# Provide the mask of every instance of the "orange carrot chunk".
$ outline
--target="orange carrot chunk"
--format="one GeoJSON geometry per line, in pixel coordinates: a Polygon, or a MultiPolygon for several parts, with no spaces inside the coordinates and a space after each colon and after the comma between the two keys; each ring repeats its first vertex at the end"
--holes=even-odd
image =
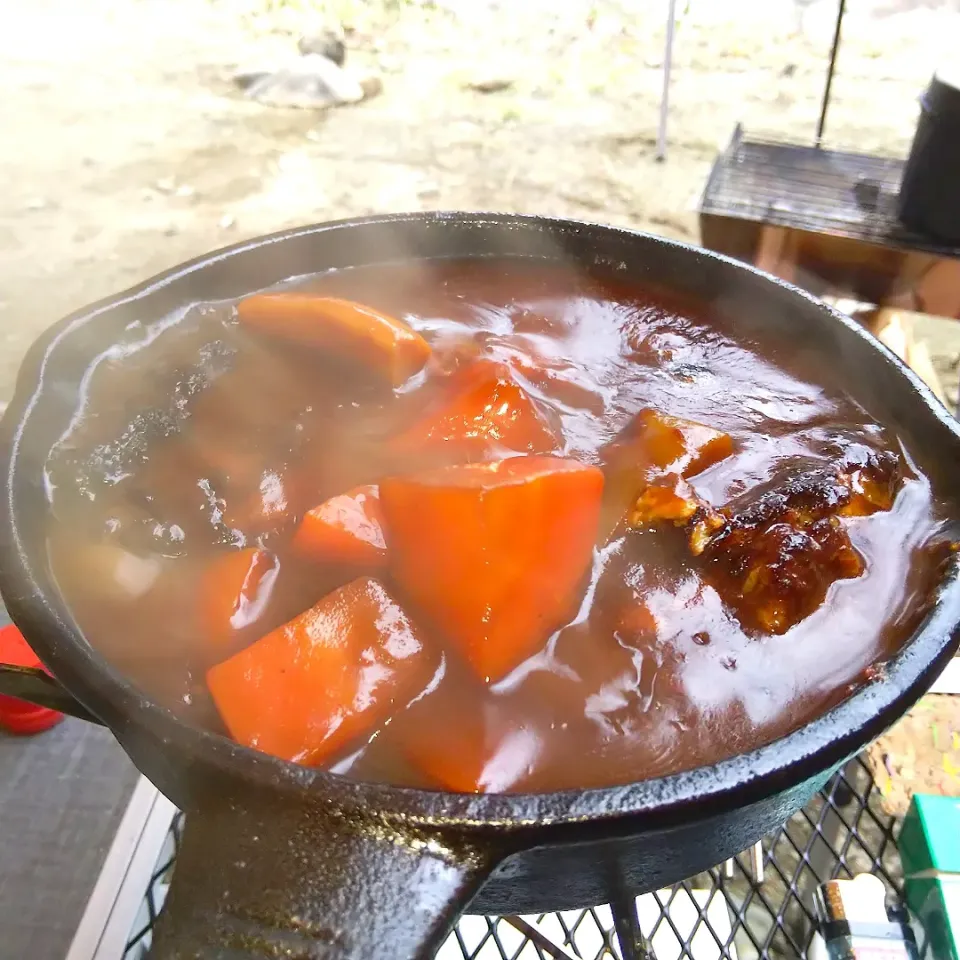
{"type": "Polygon", "coordinates": [[[674,485],[681,478],[690,478],[731,455],[734,446],[729,435],[699,423],[671,416],[652,409],[641,410],[623,433],[603,451],[607,483],[600,526],[600,540],[605,543],[614,535],[629,510],[650,483],[671,476],[674,485]]]}
{"type": "Polygon", "coordinates": [[[503,456],[505,452],[544,453],[556,449],[556,440],[529,397],[514,380],[511,371],[504,365],[484,360],[477,362],[451,378],[450,389],[444,392],[441,400],[391,443],[391,451],[402,456],[416,455],[438,457],[447,462],[479,461],[503,456]]]}
{"type": "Polygon", "coordinates": [[[242,325],[292,343],[316,348],[372,371],[394,386],[399,386],[424,367],[432,352],[426,341],[403,321],[352,301],[292,292],[253,295],[240,301],[237,308],[239,320],[242,325]]]}
{"type": "Polygon", "coordinates": [[[201,623],[208,649],[224,653],[240,631],[256,622],[268,603],[279,573],[279,560],[273,553],[257,548],[246,548],[225,553],[215,558],[203,575],[200,593],[201,623]]]}
{"type": "Polygon", "coordinates": [[[638,457],[646,461],[649,466],[658,471],[676,473],[685,478],[690,478],[729,456],[733,449],[731,437],[727,434],[696,422],[679,418],[651,409],[641,410],[629,429],[638,457]]]}
{"type": "Polygon", "coordinates": [[[580,598],[580,585],[592,559],[604,478],[599,468],[555,457],[518,457],[489,463],[450,466],[410,477],[387,478],[379,485],[392,575],[410,598],[456,646],[482,680],[495,682],[539,649],[552,632],[573,616],[580,598]]]}
{"type": "Polygon", "coordinates": [[[481,723],[464,730],[444,726],[421,732],[423,737],[416,739],[410,738],[403,748],[408,761],[436,786],[447,791],[463,793],[497,793],[509,791],[527,776],[541,754],[543,746],[537,732],[528,726],[487,735],[481,723]]]}
{"type": "Polygon", "coordinates": [[[429,681],[434,666],[413,624],[380,582],[364,576],[330,593],[315,606],[207,672],[207,684],[225,725],[239,743],[290,761],[311,765],[331,757],[352,741],[369,734],[395,710],[403,708],[429,681]]]}
{"type": "Polygon", "coordinates": [[[374,485],[364,485],[330,499],[305,513],[293,540],[293,547],[299,556],[318,562],[342,563],[377,569],[386,565],[387,555],[383,530],[378,487],[374,485]]]}

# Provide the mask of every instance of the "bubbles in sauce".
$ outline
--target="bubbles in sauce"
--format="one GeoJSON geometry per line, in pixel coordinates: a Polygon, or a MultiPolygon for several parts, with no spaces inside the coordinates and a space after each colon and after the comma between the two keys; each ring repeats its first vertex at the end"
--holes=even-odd
{"type": "Polygon", "coordinates": [[[52,505],[48,544],[60,587],[91,643],[152,697],[189,720],[300,762],[320,764],[353,777],[464,791],[533,791],[625,783],[710,763],[770,742],[839,702],[910,635],[936,583],[943,517],[931,487],[891,429],[876,422],[822,370],[809,370],[777,344],[740,341],[725,318],[665,292],[534,261],[481,260],[399,264],[346,270],[297,281],[298,292],[353,301],[397,319],[420,337],[394,331],[365,358],[338,343],[295,341],[239,319],[234,304],[195,305],[98,360],[72,426],[46,463],[52,505]],[[728,549],[730,531],[761,499],[819,471],[828,475],[815,506],[788,496],[763,522],[769,541],[801,552],[843,549],[834,568],[821,558],[803,568],[814,598],[799,614],[778,608],[765,631],[744,612],[749,591],[776,598],[801,575],[785,564],[773,585],[750,580],[744,548],[728,549]],[[697,442],[717,444],[700,462],[672,460],[652,482],[631,471],[631,445],[651,412],[665,416],[664,444],[676,441],[672,417],[707,429],[697,442]],[[851,508],[870,479],[856,464],[896,463],[888,501],[851,508]],[[666,479],[678,515],[629,513],[638,494],[666,479]],[[493,638],[519,656],[518,664],[477,647],[493,638]],[[696,551],[694,527],[717,513],[717,520],[696,551]],[[520,634],[537,642],[518,654],[510,646],[520,634]],[[518,457],[522,466],[488,467],[485,462],[518,457]]]}

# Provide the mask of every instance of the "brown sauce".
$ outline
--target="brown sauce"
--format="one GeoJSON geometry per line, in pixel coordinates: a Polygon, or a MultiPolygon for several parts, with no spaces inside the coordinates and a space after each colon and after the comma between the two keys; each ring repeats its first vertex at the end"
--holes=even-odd
{"type": "Polygon", "coordinates": [[[663,292],[534,261],[445,261],[351,269],[297,281],[296,289],[356,301],[406,321],[432,348],[425,368],[395,388],[325,354],[251,331],[238,322],[235,304],[200,304],[143,331],[136,349],[101,357],[71,430],[52,454],[46,468],[51,497],[50,551],[61,588],[90,642],[149,695],[192,722],[227,732],[207,687],[206,673],[359,576],[375,576],[416,628],[392,653],[367,658],[368,697],[387,705],[345,721],[322,765],[358,778],[429,787],[537,791],[623,783],[696,767],[755,748],[803,724],[841,700],[908,638],[933,589],[943,517],[933,492],[894,430],[876,422],[824,371],[772,344],[736,339],[721,316],[663,292]],[[506,675],[485,683],[387,567],[305,561],[292,544],[305,513],[324,501],[389,475],[437,467],[435,455],[396,462],[396,438],[441,402],[451,381],[483,358],[502,363],[556,444],[547,454],[603,467],[610,495],[610,452],[646,409],[693,421],[730,438],[731,452],[685,480],[708,508],[751,503],[797,478],[889,450],[899,471],[889,505],[829,521],[859,559],[847,574],[824,579],[823,565],[803,568],[821,592],[781,632],[765,631],[722,591],[746,589],[742,554],[692,554],[683,524],[653,522],[599,536],[564,627],[550,632],[506,675]],[[261,547],[246,596],[224,614],[228,634],[214,638],[210,568],[226,555],[261,547]],[[389,686],[423,648],[422,663],[395,690],[389,686]],[[710,562],[741,566],[717,581],[710,562]]]}

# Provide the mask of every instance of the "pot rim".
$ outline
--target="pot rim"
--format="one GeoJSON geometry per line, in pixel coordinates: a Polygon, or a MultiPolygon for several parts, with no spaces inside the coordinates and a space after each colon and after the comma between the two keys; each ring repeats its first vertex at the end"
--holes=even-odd
{"type": "Polygon", "coordinates": [[[836,766],[878,735],[926,690],[960,638],[960,567],[949,564],[929,612],[912,637],[886,665],[883,678],[865,685],[839,704],[798,729],[751,752],[672,775],[610,787],[531,794],[466,795],[354,780],[319,769],[299,766],[246,748],[216,733],[191,726],[138,691],[87,642],[50,581],[49,570],[37,572],[21,535],[15,513],[16,489],[25,466],[18,455],[36,402],[46,389],[45,370],[64,338],[102,313],[238,254],[295,238],[364,225],[403,223],[437,224],[447,221],[558,230],[615,232],[682,251],[692,262],[721,262],[731,270],[752,273],[802,299],[878,351],[907,378],[929,412],[960,447],[960,426],[916,375],[853,320],[783,280],[721,254],[627,228],[561,218],[513,214],[435,211],[352,218],[293,228],[230,245],[178,265],[127,290],[80,309],[52,326],[31,346],[21,366],[15,391],[0,428],[0,441],[8,455],[0,517],[0,588],[11,616],[44,661],[77,699],[109,726],[123,743],[128,732],[144,727],[167,752],[248,783],[282,793],[307,794],[343,811],[368,810],[389,820],[392,815],[427,826],[455,825],[461,829],[556,827],[600,821],[608,832],[619,822],[640,816],[660,824],[688,815],[689,807],[705,805],[709,812],[749,803],[836,766]]]}

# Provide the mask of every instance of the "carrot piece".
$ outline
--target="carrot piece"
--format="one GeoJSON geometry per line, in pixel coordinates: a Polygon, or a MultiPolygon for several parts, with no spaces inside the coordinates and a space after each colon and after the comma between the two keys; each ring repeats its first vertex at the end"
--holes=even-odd
{"type": "Polygon", "coordinates": [[[423,697],[408,711],[391,724],[392,742],[400,756],[431,785],[441,789],[463,793],[497,793],[518,788],[535,768],[545,752],[545,745],[537,727],[526,718],[506,717],[498,710],[489,708],[483,688],[463,677],[452,684],[447,683],[449,669],[438,689],[423,697]]]}
{"type": "Polygon", "coordinates": [[[223,652],[240,631],[256,622],[263,612],[271,596],[279,571],[279,559],[268,551],[256,548],[245,548],[217,556],[203,575],[200,593],[201,622],[208,648],[223,652]]]}
{"type": "Polygon", "coordinates": [[[364,576],[334,591],[310,609],[207,672],[207,684],[225,725],[239,743],[290,761],[311,765],[329,758],[352,741],[367,734],[421,690],[429,680],[434,664],[413,624],[379,581],[364,576]]]}
{"type": "Polygon", "coordinates": [[[533,402],[514,380],[509,368],[499,363],[479,361],[451,379],[450,390],[444,392],[441,402],[392,441],[390,451],[401,456],[426,455],[440,458],[447,462],[477,461],[504,455],[504,451],[524,453],[544,453],[556,449],[556,439],[538,412],[533,402]]]}
{"type": "Polygon", "coordinates": [[[356,363],[376,373],[394,386],[398,386],[424,367],[431,354],[430,345],[405,322],[361,304],[345,300],[293,292],[252,295],[242,300],[236,305],[240,324],[296,344],[322,349],[341,359],[356,363]]]}
{"type": "Polygon", "coordinates": [[[641,410],[621,436],[604,451],[606,483],[606,494],[600,526],[600,538],[603,543],[611,538],[631,507],[651,482],[669,475],[674,479],[692,477],[731,455],[734,446],[729,435],[699,423],[671,416],[652,409],[641,410]]]}
{"type": "Polygon", "coordinates": [[[379,568],[386,565],[387,557],[383,530],[378,487],[374,485],[364,485],[330,499],[305,513],[291,545],[300,557],[321,562],[337,562],[366,567],[379,568]]]}
{"type": "Polygon", "coordinates": [[[646,409],[639,412],[630,430],[631,434],[636,430],[636,444],[639,455],[653,468],[678,474],[685,478],[690,478],[731,455],[733,448],[731,437],[727,434],[696,422],[674,417],[652,409],[646,409]]]}
{"type": "Polygon", "coordinates": [[[604,478],[599,468],[556,457],[518,457],[489,463],[450,466],[414,476],[387,478],[379,485],[392,575],[410,598],[454,643],[481,679],[497,681],[534,652],[576,611],[580,584],[591,562],[604,478]]]}
{"type": "Polygon", "coordinates": [[[467,730],[451,729],[446,724],[430,730],[421,730],[416,738],[407,736],[403,751],[410,763],[432,783],[441,789],[461,793],[498,793],[508,791],[527,775],[542,751],[541,739],[533,729],[521,726],[488,739],[482,724],[472,724],[467,730]]]}

